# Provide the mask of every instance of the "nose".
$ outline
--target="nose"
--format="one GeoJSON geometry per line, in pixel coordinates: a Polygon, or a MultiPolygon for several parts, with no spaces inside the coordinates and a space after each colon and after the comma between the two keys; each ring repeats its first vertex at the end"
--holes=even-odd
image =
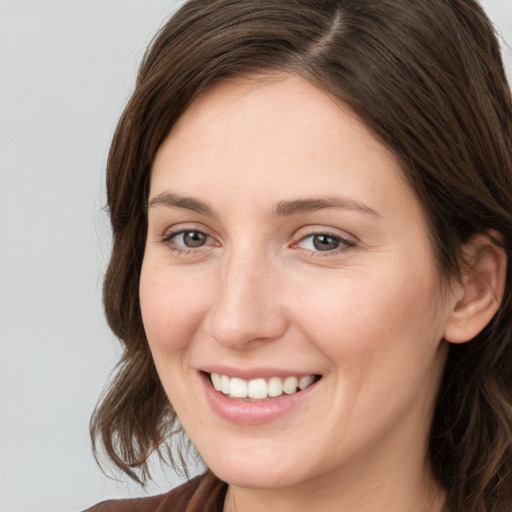
{"type": "Polygon", "coordinates": [[[234,349],[245,349],[252,347],[255,343],[275,340],[283,335],[287,328],[287,320],[284,308],[281,302],[282,279],[269,262],[254,255],[233,255],[223,267],[219,275],[218,284],[213,305],[207,317],[206,326],[210,336],[223,346],[234,349]]]}

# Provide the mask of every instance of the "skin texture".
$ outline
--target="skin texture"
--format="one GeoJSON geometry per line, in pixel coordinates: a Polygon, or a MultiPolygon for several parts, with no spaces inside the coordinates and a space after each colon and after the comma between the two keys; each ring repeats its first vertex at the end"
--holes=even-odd
{"type": "Polygon", "coordinates": [[[162,384],[185,429],[209,467],[231,486],[224,510],[233,510],[233,492],[238,512],[257,510],[385,511],[441,510],[443,493],[431,478],[426,460],[427,440],[433,407],[447,353],[446,330],[452,328],[453,313],[463,296],[461,286],[442,287],[436,272],[420,204],[403,177],[397,161],[344,106],[300,77],[238,79],[216,85],[204,92],[182,116],[160,148],[152,168],[147,240],[140,282],[140,300],[147,337],[162,384]],[[203,370],[213,364],[260,373],[265,370],[322,375],[304,400],[272,421],[250,426],[225,420],[215,413],[207,400],[203,370]],[[275,213],[285,201],[332,197],[343,197],[345,206],[275,213]],[[160,202],[165,194],[195,199],[209,208],[208,213],[189,201],[174,206],[160,202]],[[328,234],[338,247],[328,251],[316,249],[314,234],[328,234]],[[201,246],[188,247],[183,232],[205,232],[201,246]]]}

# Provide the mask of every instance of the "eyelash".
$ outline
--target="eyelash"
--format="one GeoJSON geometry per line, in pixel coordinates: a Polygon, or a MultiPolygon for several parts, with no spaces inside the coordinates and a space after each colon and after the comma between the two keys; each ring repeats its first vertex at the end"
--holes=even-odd
{"type": "Polygon", "coordinates": [[[178,230],[169,232],[162,237],[159,242],[164,245],[170,250],[180,255],[195,254],[201,254],[207,247],[206,245],[195,248],[191,247],[187,247],[183,245],[177,245],[175,241],[176,237],[180,235],[184,235],[188,233],[192,233],[202,235],[212,240],[214,239],[207,232],[197,229],[180,229],[178,230]]]}
{"type": "Polygon", "coordinates": [[[315,237],[319,237],[324,236],[332,239],[340,245],[332,250],[320,251],[322,250],[302,249],[309,252],[312,257],[327,257],[341,254],[355,247],[356,243],[353,241],[343,237],[339,234],[334,233],[327,230],[319,230],[317,231],[311,232],[300,237],[297,241],[292,244],[292,247],[296,247],[301,243],[308,239],[312,239],[315,237]]]}
{"type": "MultiPolygon", "coordinates": [[[[343,237],[338,234],[330,232],[326,230],[320,230],[303,235],[291,244],[291,247],[306,251],[313,257],[326,257],[336,255],[347,251],[355,247],[356,243],[343,237]],[[323,236],[332,239],[339,245],[335,249],[325,251],[302,248],[298,245],[309,239],[323,236]]],[[[199,255],[206,250],[210,244],[208,244],[208,239],[213,240],[213,237],[206,232],[198,229],[181,229],[167,233],[160,238],[159,243],[163,244],[170,250],[180,255],[194,254],[199,255]],[[206,237],[206,241],[204,245],[199,246],[195,248],[176,244],[175,240],[178,236],[188,234],[194,234],[206,237]]]]}

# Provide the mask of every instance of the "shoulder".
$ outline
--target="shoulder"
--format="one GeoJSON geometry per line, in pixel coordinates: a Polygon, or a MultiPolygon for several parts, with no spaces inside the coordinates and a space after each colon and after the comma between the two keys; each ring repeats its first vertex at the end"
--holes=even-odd
{"type": "Polygon", "coordinates": [[[83,512],[222,512],[224,500],[228,485],[221,481],[210,472],[205,474],[197,477],[176,488],[165,494],[142,498],[111,500],[100,503],[83,512]]]}

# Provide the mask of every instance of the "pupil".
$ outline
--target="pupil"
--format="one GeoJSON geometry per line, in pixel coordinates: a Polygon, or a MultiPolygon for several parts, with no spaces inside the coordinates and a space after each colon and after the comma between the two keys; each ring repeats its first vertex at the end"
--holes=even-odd
{"type": "Polygon", "coordinates": [[[187,247],[200,247],[205,244],[206,236],[204,233],[193,231],[184,233],[183,237],[184,243],[187,247]]]}
{"type": "Polygon", "coordinates": [[[313,240],[313,244],[315,248],[320,251],[324,251],[333,250],[338,248],[339,244],[338,240],[334,237],[327,235],[316,235],[313,240]]]}

